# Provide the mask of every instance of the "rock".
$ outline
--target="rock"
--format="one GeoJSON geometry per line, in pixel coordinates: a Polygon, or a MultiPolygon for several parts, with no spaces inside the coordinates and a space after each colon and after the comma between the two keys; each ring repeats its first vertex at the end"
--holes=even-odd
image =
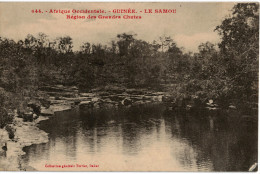
{"type": "Polygon", "coordinates": [[[96,95],[93,93],[80,93],[79,95],[83,97],[94,97],[96,95]]]}
{"type": "Polygon", "coordinates": [[[40,117],[36,114],[33,114],[33,118],[34,120],[39,118],[40,117]]]}
{"type": "Polygon", "coordinates": [[[99,96],[109,96],[111,94],[108,92],[101,92],[100,91],[99,96]]]}
{"type": "Polygon", "coordinates": [[[92,103],[92,101],[81,101],[79,105],[81,106],[82,105],[88,105],[92,103]]]}
{"type": "Polygon", "coordinates": [[[132,104],[134,106],[146,104],[146,101],[139,100],[141,101],[137,101],[132,104]]]}
{"type": "Polygon", "coordinates": [[[218,110],[218,108],[216,107],[205,107],[209,110],[218,110]]]}
{"type": "Polygon", "coordinates": [[[105,88],[101,87],[99,87],[89,90],[92,92],[96,92],[101,91],[105,88]]]}
{"type": "Polygon", "coordinates": [[[120,94],[124,92],[125,90],[125,88],[124,87],[116,86],[108,85],[103,88],[105,89],[102,89],[102,90],[111,92],[116,94],[120,94]]]}
{"type": "Polygon", "coordinates": [[[82,101],[78,100],[76,100],[74,101],[75,105],[77,105],[82,101]]]}
{"type": "Polygon", "coordinates": [[[75,86],[70,87],[71,90],[77,90],[79,89],[75,86]]]}
{"type": "Polygon", "coordinates": [[[33,120],[33,115],[34,113],[32,108],[28,107],[24,109],[23,108],[18,110],[17,113],[19,118],[23,118],[24,123],[25,122],[29,121],[32,122],[33,120]]]}
{"type": "Polygon", "coordinates": [[[78,100],[81,101],[88,101],[92,99],[92,97],[78,97],[78,100]]]}
{"type": "Polygon", "coordinates": [[[94,102],[93,107],[97,109],[98,108],[100,108],[100,103],[95,103],[94,102]]]}
{"type": "Polygon", "coordinates": [[[39,102],[32,102],[32,101],[28,103],[28,107],[32,108],[34,113],[36,113],[38,116],[41,112],[41,106],[39,102]]]}
{"type": "Polygon", "coordinates": [[[230,105],[229,108],[232,109],[236,109],[236,106],[232,105],[230,105]]]}
{"type": "Polygon", "coordinates": [[[62,111],[71,110],[72,108],[73,107],[69,104],[61,104],[59,105],[53,105],[48,109],[50,109],[54,112],[58,112],[62,111]]]}
{"type": "Polygon", "coordinates": [[[93,97],[91,101],[94,102],[98,102],[99,100],[99,98],[98,97],[94,97],[94,99],[93,97]]]}
{"type": "Polygon", "coordinates": [[[61,93],[61,96],[66,97],[71,97],[72,98],[77,97],[77,94],[69,92],[65,92],[67,93],[61,93]]]}
{"type": "Polygon", "coordinates": [[[0,143],[3,143],[8,141],[9,139],[9,134],[7,130],[6,129],[7,126],[6,125],[5,129],[0,129],[0,143]]]}
{"type": "Polygon", "coordinates": [[[129,97],[131,98],[131,100],[135,102],[136,101],[142,101],[144,99],[142,95],[140,96],[135,96],[137,95],[129,97]]]}
{"type": "Polygon", "coordinates": [[[207,104],[207,107],[205,107],[209,110],[216,110],[220,109],[217,107],[218,105],[213,103],[213,100],[209,100],[209,102],[205,104],[207,104]]]}
{"type": "Polygon", "coordinates": [[[23,117],[22,115],[23,121],[27,122],[28,121],[32,122],[33,120],[33,112],[25,112],[27,113],[23,113],[23,117]]]}
{"type": "Polygon", "coordinates": [[[58,104],[62,104],[66,102],[66,100],[50,100],[50,104],[53,105],[58,104]]]}
{"type": "Polygon", "coordinates": [[[174,102],[175,104],[176,100],[173,96],[168,95],[164,95],[163,97],[162,95],[162,101],[166,103],[170,102],[174,102]]]}
{"type": "Polygon", "coordinates": [[[51,96],[48,98],[51,100],[55,100],[55,97],[51,96]]]}
{"type": "Polygon", "coordinates": [[[93,102],[91,101],[81,101],[79,104],[79,108],[82,109],[88,107],[93,107],[93,102]]]}
{"type": "Polygon", "coordinates": [[[54,92],[59,92],[64,90],[62,89],[61,86],[54,87],[52,86],[42,86],[44,87],[40,87],[39,90],[43,91],[54,92]]]}
{"type": "Polygon", "coordinates": [[[54,111],[50,108],[41,107],[41,115],[46,116],[50,116],[54,115],[54,111]]]}
{"type": "Polygon", "coordinates": [[[151,96],[143,96],[142,99],[145,100],[152,100],[153,97],[151,96]]]}
{"type": "Polygon", "coordinates": [[[119,102],[123,100],[125,97],[126,96],[112,95],[108,97],[110,98],[108,99],[111,99],[113,101],[119,102]]]}
{"type": "Polygon", "coordinates": [[[73,105],[76,104],[74,105],[78,105],[82,100],[81,101],[82,98],[81,97],[75,98],[67,98],[65,97],[63,98],[64,100],[63,99],[64,103],[69,103],[73,105]]]}
{"type": "Polygon", "coordinates": [[[114,104],[118,102],[113,101],[109,98],[107,98],[102,100],[104,101],[102,102],[106,103],[110,103],[114,104]]]}
{"type": "Polygon", "coordinates": [[[125,106],[131,105],[132,104],[132,100],[129,98],[125,98],[124,101],[123,99],[121,103],[125,106]]]}
{"type": "Polygon", "coordinates": [[[77,94],[73,92],[44,92],[47,94],[53,97],[55,97],[55,99],[58,99],[64,97],[68,97],[73,98],[77,96],[77,94]]]}
{"type": "Polygon", "coordinates": [[[161,95],[159,96],[155,96],[153,97],[153,101],[163,102],[162,101],[162,97],[164,96],[161,95]]]}
{"type": "Polygon", "coordinates": [[[7,143],[7,142],[6,142],[1,145],[0,154],[0,158],[2,156],[6,157],[6,151],[8,150],[7,143]]]}
{"type": "Polygon", "coordinates": [[[125,91],[129,94],[139,95],[143,95],[147,92],[143,89],[128,89],[125,91]]]}
{"type": "Polygon", "coordinates": [[[43,107],[48,108],[50,107],[51,102],[48,100],[42,97],[43,98],[40,98],[38,99],[43,107]]]}
{"type": "Polygon", "coordinates": [[[168,110],[171,111],[173,110],[173,107],[168,107],[168,110]]]}
{"type": "Polygon", "coordinates": [[[166,93],[164,92],[155,92],[153,94],[158,96],[162,96],[166,93]]]}
{"type": "Polygon", "coordinates": [[[58,96],[55,96],[54,99],[57,100],[62,100],[62,97],[58,96]]]}
{"type": "Polygon", "coordinates": [[[111,108],[115,106],[118,102],[112,101],[111,99],[107,98],[105,99],[103,99],[101,104],[100,102],[101,105],[102,103],[102,107],[111,108]]]}
{"type": "Polygon", "coordinates": [[[186,104],[186,110],[190,110],[193,106],[188,104],[187,106],[186,104]]]}
{"type": "Polygon", "coordinates": [[[111,103],[103,103],[102,107],[109,108],[113,108],[115,105],[111,103]]]}
{"type": "Polygon", "coordinates": [[[75,86],[69,87],[65,87],[62,85],[58,85],[54,86],[44,86],[39,88],[39,90],[49,92],[66,92],[64,91],[69,92],[75,92],[73,91],[77,92],[78,88],[75,86]]]}

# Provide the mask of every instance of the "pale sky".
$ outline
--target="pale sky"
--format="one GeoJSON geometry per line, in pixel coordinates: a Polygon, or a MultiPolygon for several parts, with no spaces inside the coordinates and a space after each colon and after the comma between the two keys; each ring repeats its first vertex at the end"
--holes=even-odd
{"type": "MultiPolygon", "coordinates": [[[[179,47],[184,47],[185,51],[197,51],[197,48],[200,43],[208,41],[215,43],[219,42],[219,36],[214,30],[216,26],[220,24],[226,15],[227,16],[234,5],[232,2],[207,3],[203,2],[187,2],[181,3],[177,2],[135,3],[118,2],[114,3],[92,3],[88,2],[72,3],[58,3],[50,2],[46,3],[34,2],[29,2],[0,3],[0,36],[10,38],[15,40],[24,39],[28,33],[35,35],[40,32],[47,34],[51,39],[61,36],[72,36],[74,48],[77,51],[83,42],[109,44],[111,40],[116,38],[116,35],[124,32],[137,34],[137,39],[142,39],[151,42],[164,35],[172,37],[179,47]],[[107,19],[85,20],[78,19],[76,20],[66,19],[66,14],[50,14],[45,12],[52,9],[75,10],[88,9],[88,10],[101,9],[107,11],[107,15],[114,9],[127,9],[129,8],[136,9],[138,13],[128,15],[142,16],[142,19],[107,19]],[[176,9],[176,14],[149,14],[139,13],[145,9],[176,9]],[[46,13],[39,14],[30,13],[34,9],[40,9],[46,13]]],[[[90,15],[85,13],[80,15],[90,15]]],[[[113,15],[121,15],[119,14],[110,14],[113,15]]],[[[96,15],[92,13],[91,16],[96,15]]]]}

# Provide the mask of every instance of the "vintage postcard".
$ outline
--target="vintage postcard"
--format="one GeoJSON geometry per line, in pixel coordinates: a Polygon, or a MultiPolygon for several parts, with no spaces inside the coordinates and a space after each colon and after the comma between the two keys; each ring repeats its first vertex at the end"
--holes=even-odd
{"type": "Polygon", "coordinates": [[[0,2],[0,171],[169,171],[173,172],[182,171],[190,172],[201,171],[219,172],[242,171],[258,171],[258,111],[259,31],[259,2],[233,2],[0,2]]]}

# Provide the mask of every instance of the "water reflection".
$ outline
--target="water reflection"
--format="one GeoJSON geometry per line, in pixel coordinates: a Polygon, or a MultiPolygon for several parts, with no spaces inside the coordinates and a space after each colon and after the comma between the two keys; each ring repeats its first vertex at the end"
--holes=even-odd
{"type": "MultiPolygon", "coordinates": [[[[47,144],[33,145],[24,149],[28,153],[22,158],[25,163],[39,170],[56,170],[52,168],[50,169],[43,167],[47,164],[99,164],[100,168],[89,168],[84,170],[91,170],[108,171],[112,170],[123,171],[127,170],[136,171],[157,171],[161,170],[168,171],[247,171],[250,166],[257,161],[257,120],[252,118],[252,116],[244,116],[237,113],[232,113],[200,111],[191,113],[180,111],[178,112],[168,111],[161,105],[153,105],[139,106],[128,108],[123,108],[116,110],[87,110],[83,111],[77,110],[58,113],[51,119],[41,122],[40,128],[49,133],[50,140],[47,144]]],[[[72,168],[73,172],[81,168],[72,168]]]]}
{"type": "Polygon", "coordinates": [[[174,138],[187,139],[192,147],[197,152],[196,161],[198,168],[203,168],[211,162],[213,165],[213,171],[247,171],[252,164],[257,161],[257,121],[252,118],[248,120],[245,120],[243,115],[220,112],[211,111],[213,112],[205,112],[198,115],[184,115],[180,113],[169,117],[165,117],[167,123],[171,129],[171,132],[174,138]]]}

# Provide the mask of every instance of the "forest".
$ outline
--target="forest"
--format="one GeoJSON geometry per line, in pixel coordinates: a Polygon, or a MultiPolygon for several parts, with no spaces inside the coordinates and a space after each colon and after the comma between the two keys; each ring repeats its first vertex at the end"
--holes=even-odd
{"type": "Polygon", "coordinates": [[[199,44],[198,53],[185,53],[182,48],[178,47],[172,36],[163,36],[151,43],[136,38],[136,34],[121,33],[117,35],[117,39],[111,41],[111,45],[94,44],[86,42],[82,45],[80,51],[73,51],[73,39],[69,36],[59,37],[54,40],[50,40],[46,34],[40,33],[34,36],[30,34],[23,40],[15,41],[8,38],[0,37],[0,128],[3,128],[7,124],[12,122],[13,115],[9,113],[15,109],[21,109],[27,106],[28,101],[39,96],[38,92],[41,87],[47,85],[55,85],[60,84],[66,86],[77,86],[81,92],[87,92],[95,88],[99,88],[107,86],[113,86],[131,88],[146,88],[161,91],[167,91],[175,101],[196,99],[202,104],[212,100],[225,109],[232,104],[238,108],[245,107],[250,108],[257,107],[258,97],[258,75],[259,41],[259,3],[238,3],[233,7],[231,15],[226,17],[215,29],[221,39],[220,43],[216,45],[209,42],[199,44]]]}

